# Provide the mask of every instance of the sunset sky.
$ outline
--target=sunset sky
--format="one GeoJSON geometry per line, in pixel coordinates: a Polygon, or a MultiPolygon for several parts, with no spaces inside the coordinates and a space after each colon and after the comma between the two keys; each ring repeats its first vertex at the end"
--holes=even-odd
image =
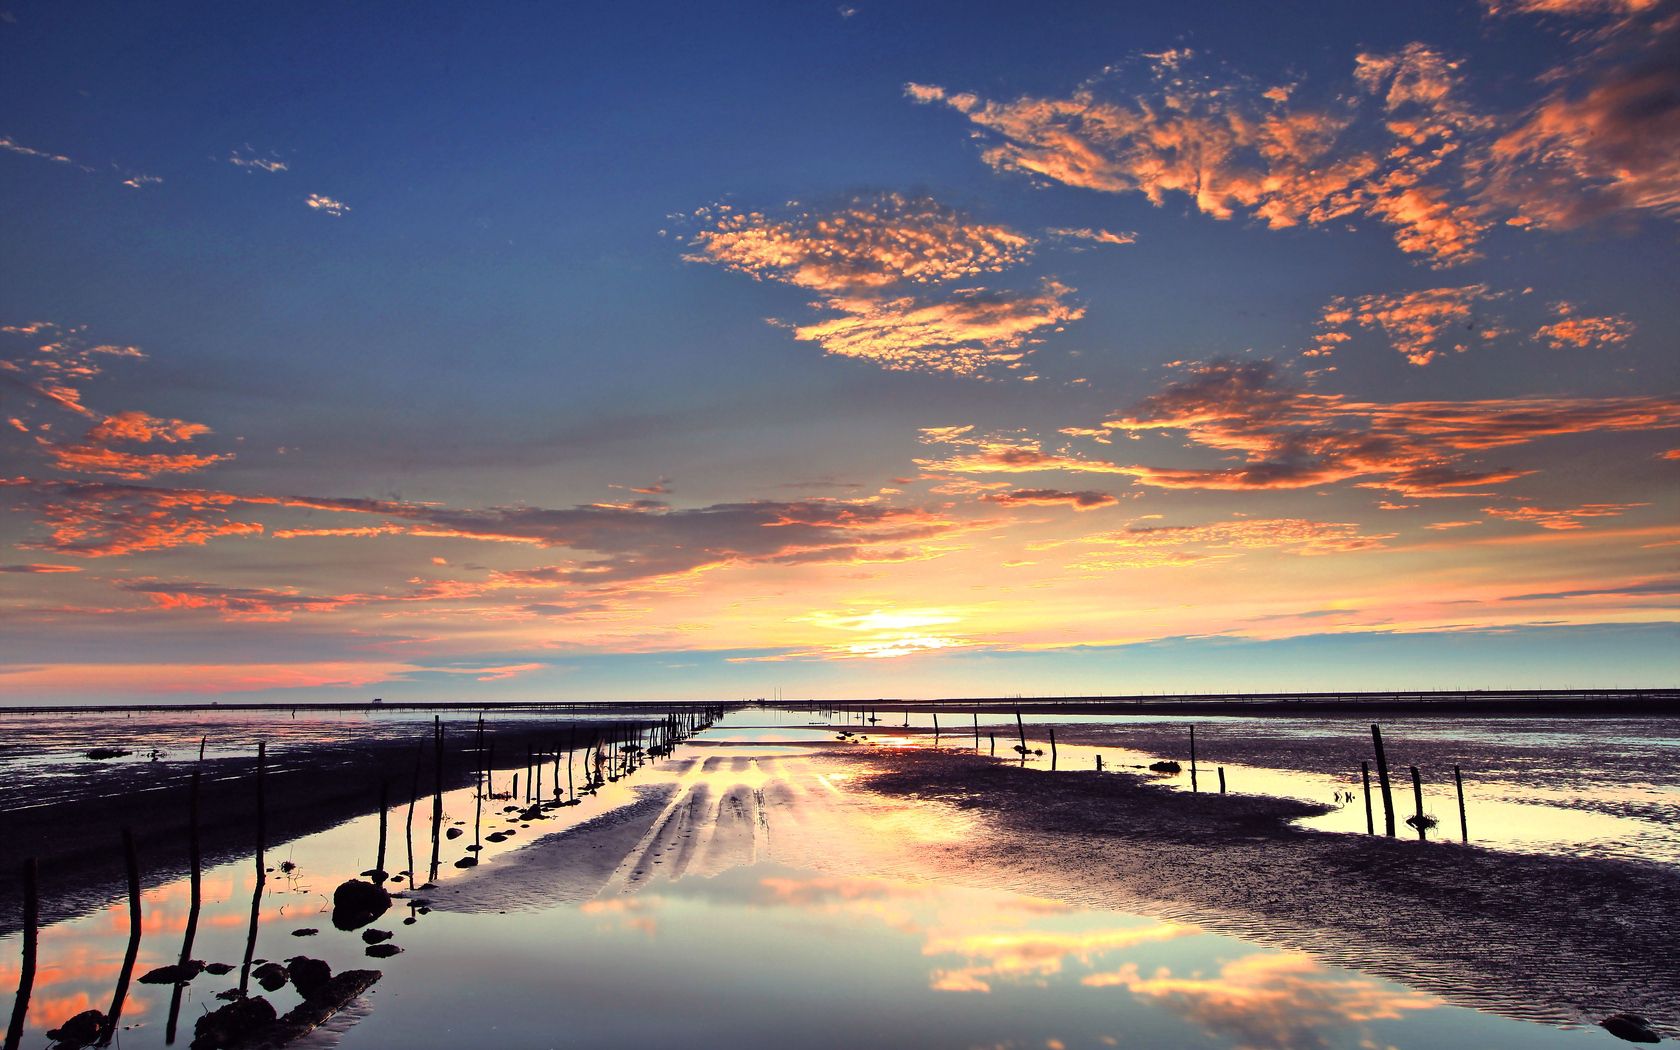
{"type": "Polygon", "coordinates": [[[1649,0],[1468,0],[1456,4],[964,3],[104,5],[0,2],[0,703],[166,700],[933,696],[1347,688],[1673,685],[1680,676],[1680,5],[1649,0]]]}

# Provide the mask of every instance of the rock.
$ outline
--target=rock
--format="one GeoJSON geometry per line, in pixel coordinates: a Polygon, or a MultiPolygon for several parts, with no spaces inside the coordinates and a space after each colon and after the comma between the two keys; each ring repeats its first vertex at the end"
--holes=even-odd
{"type": "Polygon", "coordinates": [[[96,747],[85,752],[85,757],[91,760],[104,760],[128,756],[134,753],[129,749],[106,747],[96,747]]]}
{"type": "Polygon", "coordinates": [[[349,970],[334,976],[301,1003],[286,1014],[252,1050],[269,1050],[291,1044],[322,1024],[373,985],[383,974],[377,970],[349,970]]]}
{"type": "Polygon", "coordinates": [[[105,1015],[99,1009],[89,1009],[73,1016],[60,1027],[46,1033],[48,1037],[57,1041],[63,1046],[80,1047],[92,1044],[98,1039],[106,1023],[105,1015]]]}
{"type": "Polygon", "coordinates": [[[508,836],[502,832],[493,832],[486,836],[487,841],[498,843],[505,841],[508,836]]]}
{"type": "Polygon", "coordinates": [[[264,1031],[275,1023],[278,1015],[272,1005],[262,996],[239,999],[200,1017],[195,1023],[192,1050],[215,1050],[255,1041],[264,1031]]]}
{"type": "Polygon", "coordinates": [[[245,998],[244,993],[237,988],[232,988],[221,991],[215,994],[215,998],[224,1001],[235,1001],[245,998]]]}
{"type": "Polygon", "coordinates": [[[221,963],[211,963],[204,966],[204,972],[217,976],[221,976],[231,972],[234,968],[231,964],[221,963]]]}
{"type": "Polygon", "coordinates": [[[380,943],[389,940],[393,935],[390,931],[386,931],[372,928],[369,928],[362,931],[361,937],[365,943],[370,945],[380,943]]]}
{"type": "Polygon", "coordinates": [[[1152,771],[1161,773],[1174,774],[1181,772],[1182,768],[1180,764],[1175,761],[1168,760],[1151,763],[1148,768],[1152,771]]]}
{"type": "Polygon", "coordinates": [[[332,975],[330,966],[324,961],[302,956],[289,960],[288,969],[293,986],[303,998],[308,999],[327,984],[332,975]]]}
{"type": "Polygon", "coordinates": [[[278,990],[286,985],[289,975],[286,965],[276,962],[267,962],[251,971],[251,977],[266,991],[272,992],[278,990]]]}
{"type": "Polygon", "coordinates": [[[477,858],[469,855],[461,858],[454,863],[455,867],[464,869],[476,866],[479,863],[477,858]]]}
{"type": "Polygon", "coordinates": [[[445,830],[445,837],[451,840],[462,836],[464,833],[462,829],[457,827],[451,827],[445,830]]]}
{"type": "Polygon", "coordinates": [[[340,930],[354,930],[371,923],[389,909],[391,901],[389,893],[381,887],[371,883],[354,880],[348,880],[337,887],[334,894],[333,925],[340,930]]]}
{"type": "Polygon", "coordinates": [[[1652,1044],[1661,1042],[1661,1038],[1651,1027],[1646,1019],[1637,1015],[1620,1012],[1605,1019],[1598,1024],[1611,1034],[1626,1041],[1652,1044]]]}
{"type": "Polygon", "coordinates": [[[364,950],[367,956],[377,958],[387,958],[400,953],[404,950],[393,943],[382,943],[367,946],[364,950]]]}
{"type": "Polygon", "coordinates": [[[295,937],[308,937],[317,935],[319,931],[317,928],[301,928],[292,931],[291,935],[295,937]]]}
{"type": "Polygon", "coordinates": [[[185,963],[162,966],[154,969],[138,978],[139,982],[145,984],[184,984],[189,982],[206,969],[205,964],[197,960],[190,960],[185,963]]]}

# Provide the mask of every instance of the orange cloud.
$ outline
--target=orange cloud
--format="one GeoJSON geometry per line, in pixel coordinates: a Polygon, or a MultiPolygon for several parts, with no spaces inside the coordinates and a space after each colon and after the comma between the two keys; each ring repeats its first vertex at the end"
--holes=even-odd
{"type": "Polygon", "coordinates": [[[1069,506],[1078,511],[1086,511],[1114,505],[1119,502],[1118,497],[1108,493],[1087,490],[1071,492],[1053,489],[1017,489],[981,495],[982,500],[1008,507],[1025,506],[1069,506]]]}
{"type": "Polygon", "coordinates": [[[1006,227],[974,221],[930,198],[888,193],[857,197],[832,210],[804,209],[777,219],[758,212],[739,212],[725,205],[703,211],[713,225],[693,238],[691,261],[711,262],[762,279],[771,279],[822,292],[838,293],[880,288],[899,283],[932,283],[997,272],[1024,260],[1031,252],[1032,240],[1006,227]]]}
{"type": "Polygon", "coordinates": [[[1559,302],[1553,307],[1560,320],[1540,327],[1534,335],[1535,340],[1547,342],[1553,349],[1605,349],[1625,343],[1635,331],[1633,323],[1623,316],[1587,316],[1576,313],[1574,306],[1567,302],[1559,302]]]}
{"type": "Polygon", "coordinates": [[[104,475],[132,481],[148,480],[165,473],[192,473],[234,457],[231,453],[191,454],[157,454],[125,452],[90,443],[60,445],[38,438],[38,443],[48,454],[57,469],[74,472],[104,475]]]}
{"type": "Polygon", "coordinates": [[[1447,200],[1445,187],[1425,184],[1477,122],[1456,100],[1457,64],[1415,43],[1395,55],[1359,55],[1355,77],[1368,94],[1383,99],[1376,116],[1361,113],[1359,105],[1293,106],[1290,91],[1260,90],[1242,80],[1191,74],[1187,67],[1195,57],[1184,50],[1149,57],[1149,87],[1138,93],[1122,88],[1123,71],[1090,81],[1065,98],[1024,97],[998,103],[933,85],[909,83],[905,94],[920,104],[940,103],[962,114],[986,135],[982,159],[994,169],[1108,193],[1140,193],[1158,207],[1171,195],[1183,195],[1203,214],[1226,220],[1244,212],[1274,229],[1332,223],[1365,214],[1395,228],[1398,247],[1443,266],[1469,260],[1487,223],[1468,202],[1447,200]]]}
{"type": "Polygon", "coordinates": [[[1569,508],[1544,508],[1532,506],[1522,506],[1509,508],[1493,507],[1483,508],[1483,513],[1500,519],[1533,524],[1547,530],[1564,531],[1584,528],[1583,521],[1590,519],[1619,516],[1630,510],[1650,505],[1645,503],[1591,503],[1569,508]]]}
{"type": "Polygon", "coordinates": [[[88,440],[103,444],[116,441],[181,443],[211,432],[206,425],[175,419],[160,419],[138,411],[128,411],[109,416],[87,433],[88,440]]]}
{"type": "Polygon", "coordinates": [[[1462,333],[1476,329],[1474,318],[1478,305],[1496,298],[1483,283],[1461,287],[1443,287],[1395,295],[1373,294],[1350,299],[1339,297],[1331,301],[1323,310],[1315,343],[1316,354],[1326,354],[1349,339],[1348,329],[1353,326],[1381,329],[1392,346],[1414,365],[1423,366],[1436,359],[1445,348],[1460,352],[1468,349],[1471,339],[1462,333]]]}
{"type": "Polygon", "coordinates": [[[829,354],[862,359],[890,370],[939,372],[967,376],[983,375],[995,369],[1020,370],[1024,356],[1046,335],[1083,316],[1084,308],[1065,301],[1072,289],[1053,281],[1046,281],[1037,292],[969,292],[946,300],[926,302],[910,298],[832,298],[821,304],[832,313],[827,319],[794,328],[795,339],[817,343],[829,354]]]}
{"type": "MultiPolygon", "coordinates": [[[[1680,26],[1671,19],[1650,30],[1626,36],[1632,55],[1615,54],[1601,78],[1578,94],[1562,88],[1537,105],[1510,130],[1493,141],[1481,166],[1485,199],[1514,211],[1513,224],[1567,229],[1617,212],[1672,217],[1680,213],[1680,160],[1671,144],[1680,138],[1680,106],[1673,101],[1680,90],[1680,66],[1674,59],[1680,26]]],[[[1591,6],[1631,14],[1641,9],[1630,4],[1542,3],[1520,4],[1522,8],[1576,13],[1591,6]]]]}
{"type": "Polygon", "coordinates": [[[1641,431],[1680,427],[1680,401],[1654,396],[1591,398],[1534,398],[1376,403],[1316,393],[1280,383],[1272,361],[1218,361],[1182,366],[1186,376],[1143,400],[1132,412],[1109,419],[1102,427],[1109,433],[1137,436],[1154,431],[1181,432],[1189,446],[1214,450],[1239,464],[1220,468],[1164,467],[1088,459],[1066,452],[1046,451],[1032,438],[975,437],[969,428],[939,428],[924,432],[924,441],[965,449],[945,458],[917,460],[925,469],[961,473],[1087,472],[1123,475],[1158,488],[1229,490],[1295,489],[1346,481],[1416,497],[1487,495],[1477,489],[1506,483],[1531,472],[1507,467],[1482,468],[1467,462],[1471,453],[1523,445],[1545,437],[1596,432],[1641,431]]]}

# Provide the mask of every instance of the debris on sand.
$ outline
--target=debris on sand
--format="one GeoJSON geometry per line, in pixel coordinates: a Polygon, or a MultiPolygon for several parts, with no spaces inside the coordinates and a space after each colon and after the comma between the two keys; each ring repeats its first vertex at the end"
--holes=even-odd
{"type": "Polygon", "coordinates": [[[105,760],[123,757],[133,754],[132,750],[128,749],[108,747],[98,747],[87,750],[84,754],[87,759],[94,760],[105,760]]]}
{"type": "Polygon", "coordinates": [[[332,920],[336,929],[348,931],[368,925],[389,909],[391,901],[389,893],[381,887],[372,883],[351,879],[337,886],[334,894],[332,920]]]}

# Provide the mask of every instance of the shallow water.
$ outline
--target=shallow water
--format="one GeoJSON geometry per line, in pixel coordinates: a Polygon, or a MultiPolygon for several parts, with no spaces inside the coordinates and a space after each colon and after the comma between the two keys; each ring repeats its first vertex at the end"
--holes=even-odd
{"type": "MultiPolygon", "coordinates": [[[[370,815],[271,848],[258,901],[253,958],[322,957],[335,968],[376,967],[386,975],[363,1000],[309,1039],[309,1045],[543,1047],[569,1045],[736,1047],[1374,1047],[1534,1047],[1608,1045],[1604,1032],[1529,1023],[1451,1005],[1403,985],[1182,923],[981,886],[955,886],[918,863],[918,844],[976,834],[963,816],[912,802],[864,801],[843,761],[808,747],[833,735],[804,726],[730,730],[726,724],[679,748],[677,754],[533,823],[488,803],[481,833],[514,831],[502,844],[485,841],[476,870],[453,868],[473,838],[474,792],[469,788],[445,795],[445,824],[465,831],[444,844],[430,912],[402,900],[372,926],[393,932],[404,953],[378,961],[366,959],[360,934],[332,928],[331,888],[375,864],[378,816],[370,815]],[[604,882],[572,885],[560,862],[593,849],[613,872],[604,882]],[[652,804],[660,819],[615,828],[607,818],[652,804]]],[[[129,935],[126,902],[44,929],[24,1047],[45,1046],[45,1031],[85,1008],[109,1008],[129,935]]],[[[255,865],[248,859],[208,868],[192,957],[236,965],[225,978],[202,975],[181,990],[179,1046],[191,1041],[192,1019],[219,1005],[214,993],[239,984],[253,908],[255,865]]],[[[179,958],[190,887],[185,878],[147,886],[135,977],[179,958]]],[[[172,988],[132,983],[123,1006],[119,1043],[131,1047],[165,1046],[172,988]]],[[[387,869],[407,868],[403,807],[393,807],[387,869]]],[[[0,938],[0,989],[16,986],[20,938],[0,938]]],[[[415,817],[417,863],[425,867],[431,844],[425,811],[415,817]]],[[[281,1013],[298,1000],[290,987],[266,995],[281,1013]]]]}
{"type": "MultiPolygon", "coordinates": [[[[1472,740],[1484,746],[1520,747],[1529,758],[1519,769],[1466,772],[1462,823],[1451,767],[1422,771],[1423,813],[1437,820],[1427,839],[1528,853],[1644,860],[1680,866],[1680,735],[1652,731],[1650,723],[1564,719],[1413,719],[1387,730],[1397,834],[1412,839],[1418,833],[1404,822],[1418,809],[1404,756],[1407,746],[1472,740]]],[[[1297,763],[1289,741],[1322,743],[1327,737],[1345,739],[1353,752],[1369,748],[1368,724],[1353,719],[1058,715],[1038,719],[1087,727],[1182,726],[1178,747],[1150,751],[1121,746],[1056,745],[1056,769],[1093,771],[1100,755],[1107,770],[1141,773],[1174,790],[1219,792],[1219,767],[1224,768],[1227,791],[1296,799],[1331,806],[1329,813],[1297,821],[1302,826],[1330,832],[1367,833],[1364,787],[1356,761],[1341,775],[1297,763]],[[1220,737],[1250,734],[1258,728],[1280,741],[1260,765],[1218,760],[1220,737]],[[1188,751],[1188,728],[1198,726],[1201,761],[1193,778],[1188,751]],[[1178,774],[1154,774],[1146,767],[1165,758],[1181,763],[1178,774]]],[[[931,714],[894,712],[873,725],[853,719],[841,725],[868,746],[974,749],[1017,761],[1018,726],[995,715],[970,716],[942,715],[937,738],[931,714]]],[[[758,739],[809,740],[821,732],[805,712],[752,710],[733,713],[722,725],[767,727],[735,730],[758,739]]],[[[1029,720],[1024,729],[1031,754],[1023,763],[1042,770],[1051,767],[1051,744],[1042,727],[1029,720]]],[[[1371,771],[1372,825],[1382,834],[1384,822],[1378,775],[1371,771]]]]}

